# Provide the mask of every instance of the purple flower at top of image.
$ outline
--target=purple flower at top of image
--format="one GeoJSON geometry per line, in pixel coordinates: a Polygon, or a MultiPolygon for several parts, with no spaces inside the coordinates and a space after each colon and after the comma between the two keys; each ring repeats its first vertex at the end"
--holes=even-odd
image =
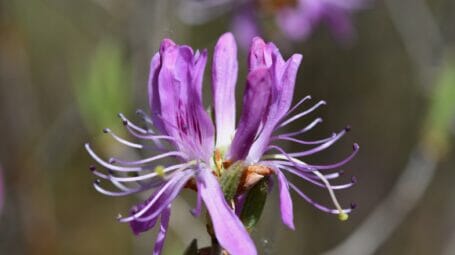
{"type": "Polygon", "coordinates": [[[152,58],[148,86],[150,115],[137,111],[144,121],[145,127],[138,126],[120,114],[123,123],[129,132],[143,142],[137,143],[128,141],[105,129],[115,140],[129,147],[154,152],[151,156],[135,161],[112,158],[105,160],[96,154],[88,143],[85,148],[97,163],[105,167],[108,171],[100,171],[94,165],[89,168],[99,178],[94,183],[95,188],[102,193],[111,196],[123,196],[147,191],[151,192],[150,198],[133,208],[128,216],[119,216],[119,221],[129,223],[134,233],[138,234],[154,227],[159,222],[160,227],[153,254],[160,254],[163,247],[171,213],[172,202],[185,187],[197,191],[197,203],[191,214],[198,217],[205,206],[210,217],[211,234],[228,253],[234,255],[248,255],[257,254],[254,243],[239,217],[238,211],[244,206],[239,198],[244,196],[260,179],[275,177],[278,183],[281,216],[284,224],[294,230],[293,205],[290,194],[291,189],[316,208],[325,212],[338,215],[344,221],[353,208],[341,208],[333,191],[351,187],[355,181],[337,185],[330,184],[330,180],[338,178],[342,173],[336,169],[350,161],[360,148],[355,143],[353,153],[338,163],[326,165],[312,164],[305,161],[305,157],[327,149],[348,132],[346,128],[323,139],[309,141],[299,138],[323,121],[318,117],[296,131],[285,133],[281,130],[306,116],[326,103],[322,100],[304,110],[298,110],[311,99],[308,95],[291,107],[296,77],[302,56],[296,53],[285,61],[274,43],[267,43],[257,36],[252,40],[248,60],[248,72],[239,121],[236,125],[236,104],[235,93],[238,73],[237,46],[232,33],[226,33],[220,37],[215,47],[211,72],[212,107],[213,117],[206,111],[202,101],[203,76],[207,60],[207,50],[195,51],[189,46],[176,44],[168,39],[163,40],[158,53],[152,58]],[[299,188],[288,180],[289,176],[295,176],[328,191],[334,207],[327,207],[312,200],[299,188]],[[238,166],[243,175],[234,199],[227,201],[221,181],[221,177],[233,170],[232,166],[238,166]],[[280,146],[279,142],[289,142],[308,147],[299,151],[289,152],[280,146]],[[117,190],[109,190],[102,185],[105,180],[117,190]]]}
{"type": "Polygon", "coordinates": [[[247,2],[233,11],[233,18],[232,27],[235,34],[240,35],[241,43],[247,46],[252,38],[263,33],[260,24],[259,19],[262,13],[273,15],[279,28],[285,37],[294,41],[303,41],[309,38],[315,29],[322,24],[327,25],[337,41],[344,43],[348,42],[353,38],[354,30],[351,21],[351,16],[353,12],[365,8],[366,0],[256,0],[247,2]]]}
{"type": "Polygon", "coordinates": [[[351,21],[351,17],[354,12],[366,8],[372,0],[182,0],[180,15],[185,22],[191,24],[197,24],[205,22],[218,16],[230,10],[232,17],[231,27],[241,46],[247,48],[252,38],[256,36],[262,36],[271,30],[266,29],[262,22],[264,17],[271,17],[285,38],[295,41],[303,41],[309,38],[315,30],[322,24],[327,25],[335,39],[342,43],[347,43],[351,41],[355,33],[351,21]]]}

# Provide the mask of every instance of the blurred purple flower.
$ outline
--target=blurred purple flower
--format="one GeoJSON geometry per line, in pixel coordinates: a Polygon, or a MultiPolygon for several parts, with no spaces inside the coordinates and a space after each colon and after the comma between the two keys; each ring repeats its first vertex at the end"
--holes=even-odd
{"type": "Polygon", "coordinates": [[[237,129],[235,123],[235,90],[238,69],[237,56],[237,47],[232,34],[227,33],[221,36],[215,48],[212,67],[212,92],[214,115],[214,124],[204,109],[202,101],[202,81],[207,58],[207,50],[194,52],[189,46],[180,46],[168,39],[163,40],[159,52],[152,58],[148,88],[149,103],[151,118],[140,111],[142,118],[149,124],[147,128],[139,127],[120,115],[124,124],[134,137],[153,143],[149,145],[133,143],[117,136],[109,129],[104,130],[118,141],[128,146],[139,149],[150,148],[157,151],[157,155],[136,161],[128,161],[112,158],[108,161],[103,160],[86,144],[87,151],[100,164],[108,169],[108,173],[99,172],[94,165],[90,169],[101,179],[109,180],[119,191],[112,192],[100,186],[100,179],[93,184],[99,192],[113,196],[124,196],[148,190],[154,191],[148,200],[134,207],[130,215],[126,217],[119,217],[120,221],[129,223],[134,233],[138,234],[154,227],[161,216],[160,229],[153,254],[161,254],[170,216],[171,203],[184,187],[195,189],[198,197],[196,208],[192,211],[195,216],[200,214],[203,202],[209,213],[216,239],[231,255],[257,254],[253,241],[234,211],[225,199],[219,179],[221,174],[232,164],[239,161],[244,162],[245,181],[241,184],[247,189],[239,189],[243,192],[267,175],[275,174],[278,179],[282,220],[288,226],[294,229],[292,205],[288,188],[293,189],[306,200],[321,210],[341,215],[344,220],[352,208],[341,209],[332,190],[350,187],[353,183],[342,185],[330,185],[329,180],[339,176],[340,172],[324,174],[319,171],[337,168],[349,161],[359,149],[354,144],[354,153],[343,161],[332,165],[313,165],[302,162],[302,157],[316,153],[329,147],[346,133],[346,129],[325,139],[314,141],[304,141],[295,137],[312,129],[322,119],[317,119],[299,131],[273,136],[273,132],[308,114],[324,103],[320,102],[307,110],[291,115],[308,97],[302,99],[290,110],[296,76],[302,57],[297,53],[285,62],[275,45],[258,38],[253,39],[249,57],[249,72],[243,102],[243,109],[237,129]],[[293,184],[287,181],[284,172],[293,174],[329,191],[335,206],[333,210],[311,200],[293,184]],[[316,146],[305,151],[288,153],[272,142],[281,140],[316,146]],[[156,161],[173,160],[177,163],[157,166],[156,161]],[[274,150],[279,153],[270,154],[274,150]]]}
{"type": "Polygon", "coordinates": [[[353,35],[353,30],[350,18],[351,14],[356,10],[364,8],[365,0],[298,0],[296,7],[286,7],[278,11],[277,16],[277,23],[288,38],[295,40],[304,40],[308,38],[316,27],[321,23],[326,23],[330,28],[335,38],[343,42],[350,40],[353,35]]]}
{"type": "Polygon", "coordinates": [[[345,43],[352,40],[354,33],[350,18],[353,13],[358,10],[364,9],[371,0],[219,0],[215,1],[209,0],[182,0],[181,16],[184,21],[188,23],[200,23],[204,22],[224,13],[219,9],[232,10],[232,29],[239,42],[242,47],[247,48],[253,37],[262,35],[265,29],[261,29],[261,19],[265,16],[271,16],[276,19],[276,23],[286,38],[296,41],[302,41],[308,39],[316,28],[322,23],[328,25],[334,37],[340,42],[345,43]]]}

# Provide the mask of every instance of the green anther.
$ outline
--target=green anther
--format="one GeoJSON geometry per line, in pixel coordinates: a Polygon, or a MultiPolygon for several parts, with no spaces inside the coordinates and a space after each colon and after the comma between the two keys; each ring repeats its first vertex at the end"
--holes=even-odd
{"type": "Polygon", "coordinates": [[[164,177],[165,173],[164,172],[164,166],[160,165],[158,166],[156,166],[154,170],[157,175],[161,177],[164,177]]]}
{"type": "Polygon", "coordinates": [[[344,221],[348,220],[349,217],[347,213],[341,212],[343,213],[340,213],[338,214],[338,218],[340,221],[344,221]]]}

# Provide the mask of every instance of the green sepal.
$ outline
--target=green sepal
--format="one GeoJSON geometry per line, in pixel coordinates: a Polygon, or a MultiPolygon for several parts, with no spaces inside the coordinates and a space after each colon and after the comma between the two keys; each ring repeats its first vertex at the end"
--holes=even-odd
{"type": "Polygon", "coordinates": [[[226,170],[222,173],[220,180],[222,189],[224,194],[227,201],[229,201],[233,200],[237,192],[241,177],[243,172],[244,166],[243,161],[238,161],[233,164],[226,170]]]}
{"type": "Polygon", "coordinates": [[[265,177],[258,182],[253,188],[251,188],[247,195],[242,212],[241,213],[240,217],[242,221],[246,228],[250,231],[255,227],[258,222],[260,218],[265,205],[266,200],[268,192],[268,177],[265,177]]]}

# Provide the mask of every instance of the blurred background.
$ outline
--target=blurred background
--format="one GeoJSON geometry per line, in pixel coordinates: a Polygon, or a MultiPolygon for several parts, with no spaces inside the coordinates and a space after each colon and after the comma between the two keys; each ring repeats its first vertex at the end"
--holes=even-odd
{"type": "MultiPolygon", "coordinates": [[[[210,54],[219,35],[230,29],[230,21],[235,10],[223,12],[198,25],[182,22],[178,9],[182,2],[162,0],[7,0],[0,2],[0,173],[4,196],[0,200],[0,254],[151,254],[156,230],[135,238],[127,225],[116,222],[117,213],[125,213],[142,198],[128,197],[113,198],[98,194],[91,185],[94,179],[87,167],[93,162],[82,146],[86,142],[91,142],[100,154],[138,157],[137,152],[126,150],[101,132],[106,126],[120,134],[125,131],[116,113],[122,112],[133,119],[137,108],[147,110],[146,85],[150,60],[163,38],[168,37],[179,43],[208,49],[210,54]]],[[[337,194],[343,204],[357,203],[358,207],[347,222],[340,222],[336,217],[319,212],[295,195],[296,231],[290,231],[281,224],[276,189],[269,197],[263,217],[253,235],[261,254],[455,254],[455,170],[454,143],[455,120],[455,0],[382,0],[352,15],[356,38],[349,45],[337,43],[325,26],[319,26],[305,42],[291,42],[270,32],[263,36],[268,40],[275,40],[285,57],[299,51],[304,57],[296,87],[295,101],[309,94],[314,98],[326,100],[329,104],[312,115],[324,117],[324,122],[312,134],[318,138],[351,124],[353,130],[338,144],[326,152],[309,159],[310,162],[336,162],[350,153],[352,142],[359,142],[361,150],[357,157],[345,167],[347,181],[354,174],[359,182],[354,188],[337,194]]],[[[194,237],[203,245],[209,243],[203,222],[187,213],[194,204],[194,193],[186,191],[173,207],[165,254],[181,254],[194,237]]],[[[330,203],[326,192],[299,181],[299,186],[319,201],[330,203]]],[[[240,65],[238,103],[242,93],[246,72],[246,51],[240,51],[239,58],[240,65]]],[[[210,74],[206,69],[205,94],[209,95],[210,74]]],[[[312,118],[296,124],[294,128],[309,122],[312,118]]],[[[265,25],[269,31],[273,29],[265,19],[265,25]]]]}

